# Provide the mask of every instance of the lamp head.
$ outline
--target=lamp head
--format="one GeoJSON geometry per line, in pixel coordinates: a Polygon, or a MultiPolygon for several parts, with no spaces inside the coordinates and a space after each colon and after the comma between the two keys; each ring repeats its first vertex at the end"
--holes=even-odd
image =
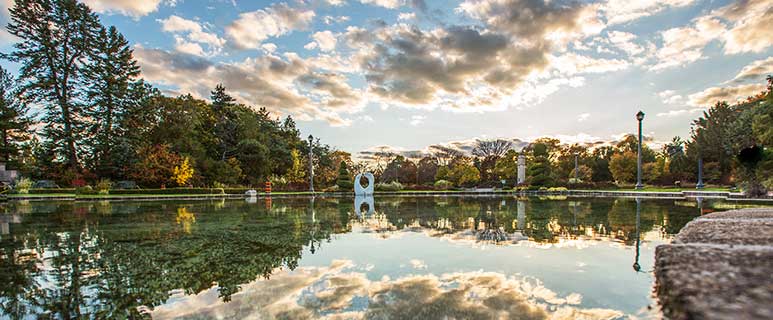
{"type": "Polygon", "coordinates": [[[310,134],[308,137],[308,139],[309,141],[313,141],[313,136],[310,134]]]}
{"type": "Polygon", "coordinates": [[[642,121],[643,120],[645,115],[644,112],[640,111],[636,114],[636,118],[638,121],[642,121]]]}

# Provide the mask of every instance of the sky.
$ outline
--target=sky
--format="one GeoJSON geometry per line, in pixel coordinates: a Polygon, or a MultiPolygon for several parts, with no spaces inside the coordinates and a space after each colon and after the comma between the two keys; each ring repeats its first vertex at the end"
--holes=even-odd
{"type": "MultiPolygon", "coordinates": [[[[414,154],[436,144],[466,149],[477,139],[510,138],[518,145],[546,135],[569,143],[611,142],[637,130],[635,113],[645,111],[644,132],[653,147],[677,136],[689,137],[690,122],[717,100],[737,101],[765,89],[765,76],[773,72],[773,1],[623,0],[592,1],[486,0],[289,0],[284,2],[223,0],[82,0],[98,13],[104,25],[115,25],[131,43],[145,79],[172,95],[189,93],[203,99],[221,82],[241,103],[268,109],[278,117],[293,116],[304,137],[310,134],[339,149],[361,156],[378,149],[414,154]]],[[[0,51],[9,51],[15,39],[4,31],[0,35],[0,51]]],[[[13,0],[1,0],[3,25],[13,0]]],[[[12,70],[19,68],[3,60],[2,65],[12,70]]]]}

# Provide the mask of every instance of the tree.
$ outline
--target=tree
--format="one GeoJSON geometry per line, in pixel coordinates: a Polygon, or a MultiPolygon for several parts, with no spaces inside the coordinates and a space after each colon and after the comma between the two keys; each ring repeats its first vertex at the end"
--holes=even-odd
{"type": "Polygon", "coordinates": [[[591,155],[591,167],[592,173],[591,180],[595,182],[605,182],[612,181],[613,177],[611,172],[609,169],[609,162],[611,158],[615,153],[615,148],[610,146],[603,146],[594,149],[591,155]]]}
{"type": "Polygon", "coordinates": [[[517,181],[517,165],[518,153],[512,149],[507,151],[505,155],[496,161],[493,172],[496,178],[500,180],[505,180],[514,185],[517,181]]]}
{"type": "Polygon", "coordinates": [[[480,173],[476,167],[471,164],[467,163],[463,163],[457,165],[452,168],[449,174],[452,181],[458,186],[463,186],[468,187],[473,186],[480,181],[480,173]]]}
{"type": "Polygon", "coordinates": [[[541,143],[536,143],[531,146],[532,156],[532,161],[528,168],[529,183],[534,186],[545,187],[549,187],[553,185],[554,181],[552,175],[552,169],[549,157],[548,145],[541,143]]]}
{"type": "Polygon", "coordinates": [[[25,100],[40,104],[46,111],[42,120],[46,125],[40,133],[53,142],[52,146],[56,146],[72,170],[80,170],[78,143],[82,138],[86,126],[83,112],[82,93],[76,89],[77,80],[81,77],[84,64],[94,38],[94,34],[99,28],[98,18],[86,5],[75,0],[17,0],[14,7],[10,10],[10,21],[7,27],[9,33],[19,38],[14,51],[3,56],[12,61],[21,63],[19,79],[22,83],[20,91],[25,100]]]}
{"type": "Polygon", "coordinates": [[[13,77],[3,68],[0,66],[0,161],[7,162],[15,162],[22,143],[28,140],[30,136],[29,128],[31,121],[27,114],[26,107],[18,100],[13,77]]]}
{"type": "Polygon", "coordinates": [[[429,184],[434,183],[436,174],[438,173],[438,169],[437,160],[432,157],[428,156],[421,159],[418,164],[417,168],[418,172],[418,184],[429,184]]]}
{"type": "MultiPolygon", "coordinates": [[[[218,84],[215,89],[211,93],[212,111],[216,120],[214,127],[214,132],[217,138],[219,147],[219,158],[223,161],[237,150],[238,138],[238,125],[236,113],[234,109],[235,105],[235,99],[226,93],[226,89],[222,84],[218,84]]],[[[291,117],[289,120],[292,121],[291,117]]]]}
{"type": "Polygon", "coordinates": [[[174,167],[173,172],[171,179],[173,181],[179,186],[185,186],[188,182],[193,176],[195,172],[190,163],[190,157],[184,157],[180,165],[174,167]]]}
{"type": "Polygon", "coordinates": [[[732,171],[733,149],[733,139],[730,133],[732,124],[736,121],[739,112],[724,101],[718,102],[707,111],[704,111],[703,115],[697,119],[693,121],[691,138],[692,140],[688,145],[688,151],[696,153],[692,155],[695,160],[699,157],[703,159],[704,163],[711,162],[717,162],[720,175],[719,180],[723,182],[729,182],[732,171]]]}
{"type": "Polygon", "coordinates": [[[153,145],[138,150],[138,157],[139,161],[133,165],[130,174],[130,178],[137,181],[144,186],[152,186],[156,187],[165,185],[175,174],[174,168],[178,166],[182,163],[182,158],[177,154],[170,151],[168,145],[153,145]]]}
{"type": "Polygon", "coordinates": [[[339,167],[339,172],[336,184],[339,188],[340,191],[350,191],[353,189],[353,185],[352,178],[348,170],[347,165],[345,161],[341,161],[339,167]]]}
{"type": "Polygon", "coordinates": [[[104,177],[117,177],[116,160],[113,156],[113,150],[120,140],[121,118],[132,103],[130,91],[133,83],[140,73],[139,67],[134,59],[132,50],[127,40],[112,26],[108,29],[100,28],[98,36],[94,38],[93,48],[90,53],[90,63],[85,66],[82,84],[86,89],[86,93],[89,103],[83,113],[92,121],[87,124],[89,128],[86,143],[91,154],[90,160],[97,174],[104,177]]]}
{"type": "Polygon", "coordinates": [[[609,163],[609,168],[615,180],[619,183],[629,183],[634,182],[637,174],[637,155],[630,151],[624,151],[626,152],[614,154],[609,163]]]}

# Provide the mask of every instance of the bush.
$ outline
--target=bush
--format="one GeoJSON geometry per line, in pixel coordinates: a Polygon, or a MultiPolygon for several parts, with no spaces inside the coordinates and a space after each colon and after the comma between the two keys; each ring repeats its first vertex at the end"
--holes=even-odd
{"type": "Polygon", "coordinates": [[[434,188],[437,190],[448,190],[453,188],[453,184],[449,181],[445,180],[439,180],[434,183],[434,188]]]}
{"type": "Polygon", "coordinates": [[[548,192],[566,192],[569,190],[565,187],[552,187],[547,189],[548,192]]]}
{"type": "Polygon", "coordinates": [[[33,184],[31,180],[26,178],[21,178],[21,179],[17,181],[16,186],[17,193],[22,194],[28,194],[30,189],[31,188],[33,184]]]}
{"type": "MultiPolygon", "coordinates": [[[[225,189],[221,188],[168,188],[164,189],[116,189],[109,192],[114,195],[135,195],[133,194],[141,195],[160,194],[158,195],[175,194],[225,194],[225,189]]],[[[240,189],[242,194],[249,189],[240,189]]],[[[233,191],[233,189],[229,189],[229,191],[233,191]]]]}
{"type": "Polygon", "coordinates": [[[379,183],[375,185],[375,190],[378,191],[398,191],[403,190],[403,185],[396,181],[392,181],[394,182],[386,183],[379,183]]]}
{"type": "Polygon", "coordinates": [[[123,180],[115,183],[113,186],[114,189],[135,189],[139,188],[135,181],[127,180],[123,180]]]}
{"type": "Polygon", "coordinates": [[[108,179],[102,179],[96,184],[95,188],[100,195],[106,195],[108,194],[112,184],[110,180],[108,179]]]}
{"type": "Polygon", "coordinates": [[[76,193],[81,194],[92,194],[94,193],[94,189],[92,186],[88,185],[86,185],[76,188],[76,193]]]}
{"type": "Polygon", "coordinates": [[[74,194],[77,192],[76,188],[63,188],[51,189],[31,188],[33,189],[29,189],[29,194],[74,194]]]}
{"type": "Polygon", "coordinates": [[[37,180],[32,186],[32,188],[38,189],[49,188],[59,188],[59,186],[52,180],[37,180]]]}

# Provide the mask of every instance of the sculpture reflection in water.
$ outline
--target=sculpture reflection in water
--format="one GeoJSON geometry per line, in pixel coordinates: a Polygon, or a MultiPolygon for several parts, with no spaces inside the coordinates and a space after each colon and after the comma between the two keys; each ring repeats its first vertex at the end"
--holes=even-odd
{"type": "Polygon", "coordinates": [[[375,213],[375,203],[373,195],[356,195],[354,199],[354,212],[358,219],[363,218],[363,204],[367,206],[367,208],[364,212],[364,217],[372,217],[375,213]]]}

